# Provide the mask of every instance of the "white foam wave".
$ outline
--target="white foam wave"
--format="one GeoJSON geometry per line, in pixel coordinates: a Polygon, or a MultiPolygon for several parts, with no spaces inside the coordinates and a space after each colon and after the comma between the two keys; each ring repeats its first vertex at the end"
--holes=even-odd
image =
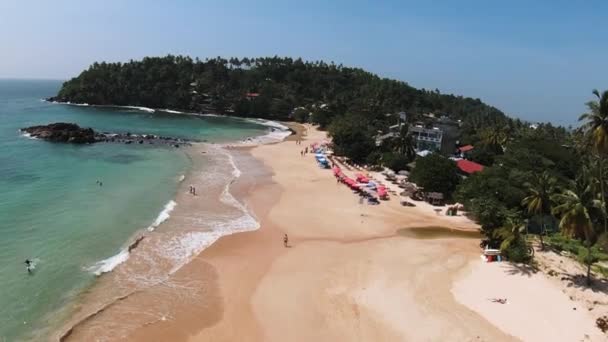
{"type": "Polygon", "coordinates": [[[147,229],[148,231],[152,231],[161,224],[169,218],[170,216],[171,211],[173,211],[177,204],[174,200],[170,200],[164,207],[162,211],[159,214],[153,224],[148,227],[147,229]]]}
{"type": "Polygon", "coordinates": [[[257,118],[249,118],[245,120],[252,122],[266,126],[285,131],[289,131],[288,127],[278,122],[265,119],[257,118]]]}
{"type": "Polygon", "coordinates": [[[260,227],[259,222],[250,213],[247,207],[236,199],[230,192],[230,187],[233,182],[241,176],[241,172],[238,168],[231,154],[222,149],[218,149],[219,152],[225,155],[232,169],[232,179],[225,185],[220,197],[220,201],[238,210],[240,215],[233,217],[220,217],[217,221],[209,217],[207,222],[211,225],[209,230],[188,232],[173,237],[166,242],[162,249],[161,254],[166,258],[172,260],[173,266],[171,273],[176,271],[191,260],[195,256],[214,243],[221,237],[241,232],[256,230],[260,227]]]}
{"type": "Polygon", "coordinates": [[[226,152],[224,153],[228,156],[228,160],[232,168],[233,169],[232,174],[235,179],[231,180],[234,181],[237,177],[238,179],[241,175],[242,174],[240,170],[237,166],[232,155],[230,153],[226,152]]]}
{"type": "Polygon", "coordinates": [[[21,132],[21,136],[22,136],[28,139],[37,140],[38,138],[32,136],[30,133],[26,132],[21,132]]]}
{"type": "Polygon", "coordinates": [[[86,269],[98,276],[104,273],[111,272],[114,268],[123,263],[129,258],[129,253],[128,249],[124,249],[117,254],[109,258],[100,261],[96,263],[92,266],[86,269]]]}
{"type": "Polygon", "coordinates": [[[164,112],[175,114],[185,114],[185,112],[175,110],[167,109],[162,109],[163,113],[164,112]]]}
{"type": "Polygon", "coordinates": [[[183,175],[180,175],[179,179],[178,177],[178,182],[181,182],[185,180],[185,175],[181,174],[183,175]]]}
{"type": "Polygon", "coordinates": [[[151,113],[153,113],[157,110],[150,108],[146,107],[134,106],[121,106],[121,108],[127,108],[134,109],[151,113]]]}

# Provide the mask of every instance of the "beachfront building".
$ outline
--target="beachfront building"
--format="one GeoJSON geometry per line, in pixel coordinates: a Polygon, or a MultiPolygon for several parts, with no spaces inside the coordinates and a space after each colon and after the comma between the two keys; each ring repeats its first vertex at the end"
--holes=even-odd
{"type": "Polygon", "coordinates": [[[456,160],[457,167],[464,176],[468,176],[476,172],[480,172],[483,171],[484,167],[483,165],[464,159],[458,159],[460,160],[456,160]]]}
{"type": "Polygon", "coordinates": [[[465,145],[457,148],[457,153],[460,157],[461,158],[467,158],[473,150],[474,148],[474,146],[470,145],[465,145]]]}
{"type": "Polygon", "coordinates": [[[443,133],[438,127],[427,128],[421,125],[411,125],[409,128],[409,132],[414,140],[416,144],[416,149],[419,151],[425,150],[434,151],[441,151],[442,147],[443,133]]]}

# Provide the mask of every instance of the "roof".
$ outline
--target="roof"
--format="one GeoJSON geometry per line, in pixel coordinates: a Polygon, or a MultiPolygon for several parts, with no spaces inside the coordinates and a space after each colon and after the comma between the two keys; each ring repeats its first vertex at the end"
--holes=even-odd
{"type": "Polygon", "coordinates": [[[462,146],[457,149],[462,153],[467,152],[468,152],[474,149],[474,146],[472,145],[464,145],[466,146],[462,146]]]}
{"type": "Polygon", "coordinates": [[[425,157],[429,155],[430,154],[432,154],[432,151],[427,150],[424,150],[416,152],[417,155],[421,157],[425,157]]]}
{"type": "Polygon", "coordinates": [[[444,197],[443,193],[435,192],[431,192],[427,193],[427,195],[428,198],[442,200],[444,197]]]}
{"type": "Polygon", "coordinates": [[[484,166],[480,164],[468,160],[462,159],[456,162],[459,169],[465,173],[469,174],[473,174],[473,173],[482,171],[484,168],[484,166]]]}

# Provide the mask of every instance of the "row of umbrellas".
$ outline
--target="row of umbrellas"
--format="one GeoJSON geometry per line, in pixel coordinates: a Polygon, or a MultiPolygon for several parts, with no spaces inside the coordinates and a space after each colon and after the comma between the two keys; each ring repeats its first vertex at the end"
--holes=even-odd
{"type": "Polygon", "coordinates": [[[385,186],[377,184],[373,182],[366,176],[360,173],[356,175],[356,179],[353,179],[345,175],[342,171],[338,166],[334,166],[333,169],[334,175],[338,178],[345,184],[349,186],[353,190],[361,190],[367,193],[372,196],[374,196],[373,192],[370,190],[375,188],[377,194],[379,198],[383,199],[388,198],[388,192],[385,186]],[[360,183],[367,184],[367,187],[361,187],[360,183]]]}

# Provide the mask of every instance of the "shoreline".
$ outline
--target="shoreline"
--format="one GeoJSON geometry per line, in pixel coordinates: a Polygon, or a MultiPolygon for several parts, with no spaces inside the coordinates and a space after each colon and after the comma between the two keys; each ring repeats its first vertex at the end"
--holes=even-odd
{"type": "MultiPolygon", "coordinates": [[[[359,228],[349,234],[330,235],[321,237],[307,234],[299,235],[277,224],[276,207],[283,199],[285,193],[293,191],[286,188],[275,179],[276,171],[268,163],[270,152],[263,150],[278,148],[282,150],[289,142],[260,146],[252,148],[236,148],[230,152],[241,153],[250,153],[255,160],[262,163],[268,174],[256,183],[245,185],[248,189],[237,189],[244,198],[244,203],[250,207],[261,222],[261,229],[223,237],[207,248],[173,275],[171,282],[199,281],[212,282],[212,289],[217,287],[231,294],[224,297],[215,291],[197,300],[202,301],[196,305],[190,301],[180,305],[175,316],[159,319],[133,330],[125,339],[130,340],[147,340],[161,336],[173,340],[181,340],[199,334],[204,334],[195,340],[209,340],[204,335],[208,333],[224,336],[224,340],[230,340],[237,337],[231,332],[238,327],[247,326],[247,336],[257,336],[256,340],[263,340],[266,335],[260,327],[253,308],[243,311],[243,306],[221,305],[215,302],[222,302],[233,295],[245,302],[251,302],[255,296],[256,290],[276,260],[287,252],[280,243],[282,232],[290,233],[295,244],[322,244],[353,245],[383,243],[394,240],[406,240],[397,235],[397,228],[403,228],[402,224],[383,224],[384,216],[377,216],[372,213],[353,216],[349,222],[359,228]],[[368,232],[360,229],[369,225],[367,219],[384,227],[380,231],[368,232]],[[255,260],[243,260],[251,258],[235,259],[234,253],[256,256],[255,260]],[[204,310],[203,304],[211,299],[215,306],[210,310],[204,310]],[[235,321],[239,325],[232,324],[233,319],[221,319],[217,317],[218,313],[223,317],[236,317],[235,321]],[[209,324],[201,324],[200,316],[206,317],[203,321],[209,324]],[[191,332],[184,336],[184,331],[191,332]],[[244,286],[249,290],[243,292],[244,286]],[[369,218],[361,220],[362,216],[369,218]]],[[[113,313],[109,312],[101,321],[108,319],[113,321],[121,316],[119,306],[126,307],[142,303],[149,305],[155,289],[150,289],[148,294],[142,293],[131,303],[124,301],[117,305],[113,313]]],[[[436,222],[436,214],[414,213],[415,216],[422,216],[423,220],[404,226],[421,226],[427,220],[436,222]]],[[[341,191],[340,198],[356,201],[348,191],[341,191]]],[[[393,212],[394,206],[385,206],[388,213],[393,212]]],[[[301,161],[311,167],[311,160],[306,159],[301,161]]],[[[317,233],[328,233],[327,226],[317,233]]],[[[276,156],[280,160],[289,161],[289,159],[276,156]]],[[[355,206],[356,211],[362,209],[355,206]]],[[[75,340],[79,339],[77,334],[75,340]]]]}
{"type": "MultiPolygon", "coordinates": [[[[491,312],[476,309],[475,304],[487,302],[475,285],[484,280],[485,274],[471,276],[472,263],[479,260],[478,240],[457,234],[418,238],[410,234],[402,234],[403,229],[444,227],[460,231],[477,231],[478,226],[464,217],[447,217],[417,201],[416,207],[402,207],[396,197],[375,206],[360,205],[352,192],[335,182],[330,172],[318,168],[312,157],[301,156],[293,138],[280,143],[229,149],[243,173],[232,189],[234,197],[253,213],[260,225],[259,229],[221,237],[199,253],[166,280],[129,296],[78,328],[67,340],[84,340],[99,336],[122,341],[232,341],[237,340],[268,341],[405,340],[496,341],[529,340],[510,324],[502,324],[492,315],[502,307],[492,302],[491,312]],[[282,235],[289,234],[290,248],[283,248],[282,235]],[[126,328],[124,335],[114,334],[115,330],[126,328]]],[[[511,313],[523,321],[525,329],[535,329],[534,318],[543,304],[535,300],[511,313]]],[[[309,126],[304,144],[324,139],[324,134],[309,126]]],[[[573,329],[570,324],[542,326],[538,334],[548,333],[550,328],[560,338],[559,329],[573,329]]],[[[544,298],[543,290],[552,285],[533,281],[531,285],[537,296],[544,298]]],[[[561,307],[568,304],[567,296],[553,296],[561,307]]],[[[584,318],[585,326],[578,330],[590,329],[590,320],[584,318]]],[[[598,334],[590,330],[593,342],[598,334]]],[[[503,278],[507,287],[512,278],[503,278]]]]}
{"type": "MultiPolygon", "coordinates": [[[[275,140],[254,139],[249,142],[241,142],[229,144],[207,143],[195,143],[183,150],[189,157],[192,163],[185,174],[180,175],[177,185],[177,197],[172,198],[163,208],[152,223],[146,228],[138,229],[125,243],[118,253],[87,267],[87,271],[94,273],[97,277],[93,283],[85,292],[74,306],[76,312],[68,315],[69,320],[53,334],[58,340],[68,340],[78,326],[92,320],[96,316],[115,304],[128,298],[139,290],[117,296],[101,306],[93,300],[87,299],[91,292],[98,292],[95,288],[107,288],[108,284],[99,285],[100,282],[108,283],[107,279],[113,277],[112,272],[123,263],[128,263],[131,253],[136,251],[140,243],[147,244],[147,237],[163,224],[171,224],[171,213],[179,204],[179,193],[185,193],[186,183],[190,184],[197,173],[201,172],[200,164],[198,168],[194,159],[198,159],[212,149],[228,157],[228,163],[232,168],[232,178],[217,195],[220,202],[236,207],[248,215],[252,215],[252,219],[257,220],[254,213],[243,200],[243,195],[233,194],[233,188],[239,186],[239,180],[242,175],[240,169],[234,162],[235,153],[239,154],[246,153],[254,146],[261,144],[270,144],[280,142],[275,140]],[[88,306],[90,301],[98,306],[84,315],[77,313],[84,307],[88,306]],[[74,322],[74,317],[78,317],[74,322]]],[[[288,140],[297,139],[302,133],[292,129],[293,125],[287,122],[287,126],[280,125],[288,130],[290,135],[280,139],[288,140]]],[[[219,235],[209,242],[207,246],[201,247],[203,251],[224,237],[241,231],[237,231],[219,235]]],[[[255,230],[259,228],[259,222],[250,222],[251,229],[255,230]]],[[[180,269],[185,265],[180,265],[171,270],[169,277],[180,269]]],[[[186,264],[192,261],[198,253],[194,253],[186,264]]]]}
{"type": "Polygon", "coordinates": [[[227,150],[224,146],[217,144],[198,143],[184,150],[190,157],[192,164],[179,182],[175,197],[168,202],[150,225],[146,228],[138,229],[125,243],[118,253],[89,267],[89,271],[96,274],[97,278],[76,303],[74,312],[60,330],[54,334],[57,340],[69,340],[80,325],[85,324],[112,307],[117,303],[126,300],[131,296],[166,281],[166,279],[160,279],[144,286],[136,286],[131,290],[122,293],[115,287],[124,287],[125,278],[132,270],[126,271],[127,268],[137,269],[142,255],[150,252],[151,245],[172,243],[182,261],[174,265],[170,265],[165,262],[160,266],[164,268],[167,279],[189,262],[199,253],[224,235],[258,228],[259,226],[250,212],[231,192],[234,182],[240,178],[240,171],[232,161],[232,152],[227,150]],[[179,216],[197,211],[193,208],[210,211],[226,212],[226,208],[238,216],[234,218],[238,221],[241,211],[245,222],[227,221],[227,228],[236,230],[214,232],[206,228],[200,231],[182,231],[174,226],[178,225],[179,216]],[[199,190],[204,188],[203,184],[199,186],[196,180],[202,175],[206,180],[213,182],[202,174],[206,171],[203,161],[211,154],[216,158],[226,158],[221,164],[221,173],[230,175],[227,179],[204,190],[206,195],[217,197],[217,201],[207,201],[199,206],[192,201],[205,199],[200,196],[192,196],[187,193],[188,184],[195,184],[199,190]],[[190,244],[178,239],[176,234],[181,234],[190,244]],[[112,296],[105,296],[102,292],[114,293],[112,296]]]}
{"type": "Polygon", "coordinates": [[[291,134],[289,126],[284,124],[286,122],[259,118],[249,118],[222,114],[206,113],[202,113],[183,111],[165,108],[166,109],[139,106],[119,105],[90,105],[86,103],[78,103],[54,101],[49,101],[49,99],[41,99],[41,101],[53,104],[69,105],[71,106],[84,107],[101,108],[128,109],[151,113],[159,112],[177,115],[185,115],[203,117],[217,117],[228,118],[258,124],[273,129],[272,133],[276,129],[280,131],[290,131],[289,135],[280,136],[276,135],[270,135],[269,138],[277,139],[274,141],[267,141],[262,138],[265,136],[255,137],[263,139],[249,142],[253,147],[254,145],[282,141],[291,134]]]}

